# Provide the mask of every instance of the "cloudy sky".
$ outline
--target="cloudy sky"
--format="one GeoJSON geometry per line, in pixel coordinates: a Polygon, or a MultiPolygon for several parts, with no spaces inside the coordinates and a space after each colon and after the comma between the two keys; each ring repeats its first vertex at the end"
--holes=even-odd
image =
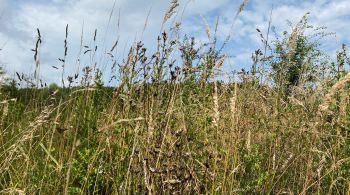
{"type": "MultiPolygon", "coordinates": [[[[81,38],[83,38],[83,45],[93,45],[94,30],[98,28],[96,41],[103,50],[109,50],[119,36],[118,53],[122,56],[126,54],[125,47],[136,41],[143,40],[148,47],[154,45],[156,36],[159,32],[165,10],[168,8],[170,0],[22,0],[0,0],[0,63],[5,69],[9,75],[14,75],[16,71],[21,73],[32,74],[34,69],[33,51],[37,35],[36,29],[40,28],[42,39],[42,44],[40,52],[42,78],[47,82],[60,82],[61,70],[55,70],[52,66],[61,67],[58,59],[63,57],[64,52],[65,26],[69,24],[67,68],[67,72],[77,71],[76,61],[79,51],[81,38]],[[143,32],[145,21],[149,14],[146,30],[143,32]]],[[[287,20],[295,24],[306,12],[310,12],[309,24],[328,27],[327,32],[335,32],[336,34],[327,38],[323,41],[323,47],[332,57],[343,42],[350,45],[350,27],[348,27],[350,19],[350,0],[249,0],[245,9],[234,22],[236,12],[242,0],[180,0],[180,5],[176,19],[182,23],[182,34],[196,37],[201,41],[205,41],[206,37],[205,30],[201,16],[205,17],[213,30],[216,20],[219,16],[218,38],[224,40],[230,32],[232,38],[225,52],[233,56],[224,67],[225,71],[249,67],[251,53],[256,49],[262,47],[256,28],[258,28],[265,34],[267,30],[271,10],[273,7],[272,18],[272,24],[277,32],[290,31],[287,20]],[[234,21],[233,31],[230,30],[234,21]]],[[[99,62],[107,64],[110,63],[101,55],[99,62]]],[[[89,59],[81,62],[83,66],[88,65],[89,59]]]]}

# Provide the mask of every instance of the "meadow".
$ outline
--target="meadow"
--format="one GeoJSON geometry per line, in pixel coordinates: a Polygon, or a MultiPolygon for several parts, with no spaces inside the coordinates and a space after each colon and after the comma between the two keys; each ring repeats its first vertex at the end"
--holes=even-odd
{"type": "MultiPolygon", "coordinates": [[[[0,91],[0,194],[350,194],[350,74],[348,70],[350,63],[345,44],[340,48],[334,60],[321,50],[322,40],[328,36],[324,28],[309,26],[306,13],[290,32],[278,32],[281,38],[271,41],[257,28],[257,35],[262,39],[263,47],[252,52],[252,63],[250,69],[226,72],[221,69],[229,57],[223,43],[216,41],[217,28],[211,29],[208,24],[203,26],[209,41],[202,45],[193,37],[179,37],[177,32],[181,30],[181,24],[175,23],[173,27],[162,31],[155,42],[156,48],[154,52],[150,52],[142,41],[132,44],[123,60],[116,61],[110,69],[115,71],[114,79],[119,80],[116,86],[109,85],[95,58],[79,72],[62,79],[62,84],[46,84],[36,73],[32,76],[17,72],[15,78],[8,79],[3,82],[0,91]]],[[[40,46],[43,36],[39,28],[33,56],[36,72],[40,67],[40,46]]],[[[173,0],[164,17],[164,24],[170,20],[179,4],[173,0]]],[[[98,49],[97,45],[82,47],[82,56],[93,55],[98,49]]],[[[69,28],[67,24],[64,57],[60,59],[64,71],[69,28]]],[[[108,55],[113,58],[117,42],[113,42],[108,55]]],[[[244,10],[245,0],[237,12],[237,16],[244,10]]]]}

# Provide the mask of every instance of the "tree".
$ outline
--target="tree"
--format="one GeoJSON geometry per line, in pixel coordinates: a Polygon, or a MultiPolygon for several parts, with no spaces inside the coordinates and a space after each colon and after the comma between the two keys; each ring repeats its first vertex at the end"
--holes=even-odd
{"type": "Polygon", "coordinates": [[[284,32],[281,40],[278,39],[274,42],[271,50],[272,56],[267,63],[271,69],[273,79],[276,86],[286,95],[290,94],[293,87],[298,86],[304,87],[309,84],[314,85],[319,73],[320,68],[318,67],[325,60],[325,56],[321,50],[319,40],[328,35],[322,31],[325,28],[315,28],[307,24],[307,18],[308,14],[305,14],[293,29],[291,33],[284,32]],[[315,33],[306,33],[307,29],[312,31],[315,33]]]}

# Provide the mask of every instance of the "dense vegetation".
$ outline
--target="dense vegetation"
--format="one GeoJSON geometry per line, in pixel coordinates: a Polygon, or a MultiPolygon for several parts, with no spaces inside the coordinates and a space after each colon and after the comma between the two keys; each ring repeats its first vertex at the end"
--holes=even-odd
{"type": "MultiPolygon", "coordinates": [[[[5,81],[1,89],[0,120],[0,193],[17,194],[156,194],[164,193],[193,194],[205,193],[230,194],[345,194],[350,192],[350,100],[349,75],[347,68],[350,62],[344,45],[334,61],[320,50],[325,28],[316,28],[307,24],[307,14],[293,28],[293,32],[285,32],[273,42],[269,42],[258,29],[264,47],[253,52],[251,69],[226,74],[219,70],[228,56],[207,25],[208,43],[199,45],[194,38],[178,37],[179,23],[168,32],[162,33],[158,38],[156,51],[150,54],[141,42],[136,43],[130,48],[127,58],[121,62],[115,62],[110,69],[118,71],[112,79],[118,78],[118,86],[108,86],[93,57],[91,65],[87,65],[81,74],[69,76],[62,88],[53,84],[46,86],[35,73],[34,78],[18,73],[16,78],[5,81]],[[177,58],[175,53],[181,53],[177,58]]],[[[90,55],[96,47],[92,45],[81,55],[90,55]]],[[[38,39],[35,51],[39,49],[42,38],[38,29],[38,39]]],[[[164,22],[170,18],[174,8],[170,8],[164,22]]],[[[36,67],[40,66],[39,59],[35,56],[36,67]]],[[[115,44],[109,54],[113,58],[115,44]]]]}

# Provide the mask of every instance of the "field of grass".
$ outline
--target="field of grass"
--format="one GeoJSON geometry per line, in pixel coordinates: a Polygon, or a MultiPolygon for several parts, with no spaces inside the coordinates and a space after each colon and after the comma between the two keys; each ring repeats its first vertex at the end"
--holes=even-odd
{"type": "MultiPolygon", "coordinates": [[[[118,86],[105,85],[104,74],[94,60],[78,75],[70,75],[62,87],[52,84],[47,86],[36,75],[32,78],[21,73],[1,86],[0,99],[0,194],[350,194],[350,74],[347,70],[350,63],[345,46],[339,51],[336,59],[330,59],[318,48],[326,34],[321,29],[308,26],[306,14],[291,32],[283,34],[280,40],[271,43],[261,35],[266,47],[253,52],[251,69],[225,73],[220,69],[229,56],[215,38],[215,32],[207,26],[208,44],[198,44],[195,38],[178,37],[176,27],[159,35],[154,53],[150,53],[142,42],[133,44],[124,60],[114,64],[118,86]],[[307,35],[305,30],[312,30],[313,34],[307,35]]],[[[38,38],[34,55],[36,66],[41,67],[37,52],[40,48],[41,36],[38,28],[38,38]]],[[[164,24],[171,17],[178,4],[174,1],[164,18],[164,24]]],[[[84,47],[86,55],[94,51],[84,47]]],[[[237,13],[243,10],[244,2],[237,13]]],[[[115,54],[112,47],[109,55],[115,54]]]]}

